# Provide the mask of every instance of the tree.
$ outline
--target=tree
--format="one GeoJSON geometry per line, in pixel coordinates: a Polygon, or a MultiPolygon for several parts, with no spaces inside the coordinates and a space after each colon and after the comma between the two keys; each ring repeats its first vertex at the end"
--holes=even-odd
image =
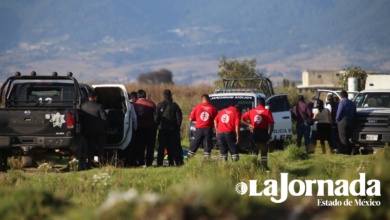
{"type": "Polygon", "coordinates": [[[348,78],[353,77],[357,78],[358,82],[358,91],[364,90],[367,76],[367,72],[360,67],[353,66],[347,67],[346,65],[344,69],[345,73],[346,74],[341,74],[339,83],[342,89],[344,90],[348,90],[348,78]]]}
{"type": "Polygon", "coordinates": [[[171,71],[166,69],[162,69],[160,70],[147,73],[143,73],[138,76],[138,79],[137,79],[139,83],[154,84],[174,84],[173,80],[172,79],[173,76],[171,71]]]}
{"type": "MultiPolygon", "coordinates": [[[[261,70],[255,69],[257,63],[256,58],[250,59],[252,60],[246,59],[243,62],[239,61],[235,58],[229,60],[224,54],[220,60],[218,58],[220,71],[218,73],[218,77],[219,79],[214,82],[216,86],[222,88],[223,84],[222,78],[238,78],[255,77],[259,77],[259,78],[263,77],[263,73],[261,70]]],[[[246,81],[239,81],[234,84],[238,87],[245,87],[258,86],[260,82],[246,81]]]]}

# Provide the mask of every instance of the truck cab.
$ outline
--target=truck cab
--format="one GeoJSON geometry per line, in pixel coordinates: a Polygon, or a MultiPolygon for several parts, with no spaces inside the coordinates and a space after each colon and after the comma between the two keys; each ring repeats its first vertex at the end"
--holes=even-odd
{"type": "MultiPolygon", "coordinates": [[[[250,110],[257,107],[258,99],[261,97],[266,100],[266,108],[272,112],[275,122],[273,135],[270,141],[276,149],[282,149],[284,140],[292,140],[292,128],[290,107],[286,94],[281,94],[275,95],[273,89],[271,81],[266,78],[233,78],[231,79],[223,79],[224,84],[224,88],[219,89],[215,89],[215,93],[209,95],[210,97],[210,103],[216,107],[218,111],[237,104],[242,107],[242,114],[244,114],[250,110]],[[259,81],[259,85],[255,87],[234,87],[235,81],[259,81]]],[[[252,142],[251,144],[252,134],[247,126],[242,123],[240,130],[240,141],[239,145],[241,149],[245,149],[252,150],[252,142]]],[[[191,122],[189,126],[189,140],[194,139],[195,130],[196,132],[195,122],[191,122]]],[[[214,134],[213,139],[215,148],[218,147],[217,139],[214,134]]]]}

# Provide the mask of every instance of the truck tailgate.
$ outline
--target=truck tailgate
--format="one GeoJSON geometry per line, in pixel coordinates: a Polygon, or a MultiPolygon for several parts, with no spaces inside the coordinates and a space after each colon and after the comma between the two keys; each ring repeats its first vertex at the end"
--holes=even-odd
{"type": "Polygon", "coordinates": [[[66,115],[67,110],[63,109],[50,108],[40,109],[18,109],[8,108],[6,109],[0,109],[0,136],[13,136],[24,135],[35,136],[37,135],[42,136],[65,135],[67,130],[66,125],[66,115]]]}

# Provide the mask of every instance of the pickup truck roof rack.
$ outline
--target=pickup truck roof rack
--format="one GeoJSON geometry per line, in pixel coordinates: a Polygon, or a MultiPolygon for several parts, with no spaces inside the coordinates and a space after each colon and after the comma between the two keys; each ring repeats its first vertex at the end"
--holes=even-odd
{"type": "Polygon", "coordinates": [[[222,79],[224,87],[225,88],[219,89],[215,89],[215,92],[218,93],[239,92],[256,92],[256,90],[260,89],[265,95],[269,94],[269,97],[274,95],[274,91],[272,86],[272,82],[267,78],[253,77],[249,78],[224,78],[222,79]],[[258,87],[234,87],[234,85],[236,81],[260,81],[258,87]],[[231,82],[230,84],[229,86],[229,82],[231,82]],[[266,89],[267,91],[263,90],[266,89]]]}
{"type": "MultiPolygon", "coordinates": [[[[80,90],[78,82],[75,78],[71,77],[74,75],[70,72],[69,71],[68,76],[60,76],[55,72],[54,71],[52,76],[43,75],[39,76],[36,75],[35,71],[32,71],[31,76],[27,76],[25,75],[21,76],[19,72],[16,72],[15,76],[9,77],[3,85],[2,85],[0,93],[0,104],[2,101],[4,88],[7,86],[6,94],[5,95],[5,100],[8,95],[10,87],[13,81],[18,80],[35,80],[39,79],[50,80],[50,79],[55,80],[72,80],[74,84],[75,88],[75,96],[73,102],[74,108],[76,108],[77,102],[77,98],[79,95],[81,96],[80,90]]],[[[81,97],[79,100],[79,106],[81,106],[81,97]]],[[[5,104],[6,106],[6,101],[5,104]]]]}

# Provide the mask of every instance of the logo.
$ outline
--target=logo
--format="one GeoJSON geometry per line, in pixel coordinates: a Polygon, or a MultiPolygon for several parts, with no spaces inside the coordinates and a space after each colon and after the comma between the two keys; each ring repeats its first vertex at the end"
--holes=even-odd
{"type": "Polygon", "coordinates": [[[254,110],[259,114],[260,114],[264,112],[264,110],[254,110]]]}
{"type": "MultiPolygon", "coordinates": [[[[346,180],[338,180],[334,181],[329,179],[327,180],[306,180],[304,181],[297,179],[288,182],[288,173],[281,173],[281,181],[279,185],[277,180],[272,179],[266,180],[261,185],[265,187],[259,191],[257,180],[249,180],[249,187],[243,182],[238,183],[235,188],[238,194],[243,195],[249,190],[249,196],[265,196],[270,197],[270,200],[275,203],[281,203],[286,201],[288,195],[297,196],[313,196],[313,190],[315,184],[317,189],[316,196],[358,196],[362,197],[369,196],[381,196],[381,185],[379,180],[374,179],[366,180],[366,173],[359,173],[360,178],[354,180],[350,183],[346,180]],[[355,186],[359,185],[359,187],[355,186]]],[[[357,206],[367,206],[367,202],[356,199],[355,198],[357,206]]],[[[370,200],[369,203],[374,205],[369,205],[369,206],[380,205],[380,201],[370,200]]],[[[327,203],[321,200],[322,199],[318,200],[318,205],[327,203]]]]}
{"type": "Polygon", "coordinates": [[[236,190],[238,194],[243,195],[247,192],[248,188],[247,184],[243,182],[241,182],[237,184],[235,188],[235,190],[236,190]]]}
{"type": "Polygon", "coordinates": [[[260,124],[262,121],[262,116],[261,115],[257,115],[254,117],[254,121],[256,124],[260,124]]]}
{"type": "Polygon", "coordinates": [[[207,110],[211,109],[211,107],[207,107],[203,106],[201,107],[205,110],[207,110]]]}
{"type": "Polygon", "coordinates": [[[223,116],[222,114],[221,121],[226,124],[227,123],[228,123],[230,118],[229,117],[227,114],[224,114],[223,116]]]}
{"type": "Polygon", "coordinates": [[[56,114],[51,114],[52,118],[50,121],[51,122],[53,122],[53,127],[56,127],[57,126],[61,128],[63,123],[66,123],[65,119],[65,115],[61,115],[58,111],[56,114]]]}
{"type": "Polygon", "coordinates": [[[31,113],[31,111],[30,110],[26,110],[24,113],[27,115],[30,115],[31,113]]]}
{"type": "Polygon", "coordinates": [[[204,121],[208,121],[210,116],[207,112],[202,112],[200,115],[201,120],[204,121]]]}

